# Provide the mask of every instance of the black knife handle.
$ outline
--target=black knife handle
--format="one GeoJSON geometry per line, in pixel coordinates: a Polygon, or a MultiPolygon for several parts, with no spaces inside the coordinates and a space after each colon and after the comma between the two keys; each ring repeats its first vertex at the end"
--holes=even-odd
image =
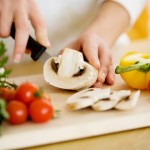
{"type": "MultiPolygon", "coordinates": [[[[41,55],[43,54],[46,49],[46,47],[42,45],[35,40],[29,35],[29,36],[26,48],[30,50],[31,52],[31,57],[34,61],[38,60],[41,55]]],[[[10,34],[13,39],[15,39],[15,35],[16,29],[15,30],[15,25],[13,22],[11,29],[11,34],[10,34]]]]}

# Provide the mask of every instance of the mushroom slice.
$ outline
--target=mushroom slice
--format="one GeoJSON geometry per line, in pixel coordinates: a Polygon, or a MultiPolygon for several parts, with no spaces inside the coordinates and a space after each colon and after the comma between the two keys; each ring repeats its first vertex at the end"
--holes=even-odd
{"type": "Polygon", "coordinates": [[[126,98],[130,96],[131,92],[130,90],[122,90],[118,91],[112,91],[109,98],[100,100],[100,101],[95,102],[92,106],[93,109],[97,111],[103,111],[111,109],[121,100],[126,98]]]}
{"type": "Polygon", "coordinates": [[[140,95],[140,90],[137,91],[133,93],[128,97],[118,103],[115,107],[116,109],[121,110],[128,110],[133,109],[136,105],[140,95]]]}
{"type": "Polygon", "coordinates": [[[68,98],[66,103],[67,107],[71,110],[77,110],[91,106],[91,105],[97,101],[101,100],[99,99],[104,99],[109,98],[110,94],[110,89],[108,88],[103,89],[93,88],[88,88],[90,89],[86,89],[76,93],[77,94],[74,94],[68,98]]]}
{"type": "Polygon", "coordinates": [[[82,89],[90,87],[96,82],[98,74],[98,72],[93,66],[83,60],[83,55],[81,52],[67,48],[65,50],[64,48],[63,54],[58,56],[59,57],[52,57],[50,58],[45,62],[43,72],[45,81],[49,83],[51,85],[60,88],[64,89],[75,90],[82,89]]]}

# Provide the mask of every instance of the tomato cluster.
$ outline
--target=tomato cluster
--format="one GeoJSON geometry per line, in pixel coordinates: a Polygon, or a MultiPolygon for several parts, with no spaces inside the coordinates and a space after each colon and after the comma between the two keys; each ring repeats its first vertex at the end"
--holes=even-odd
{"type": "Polygon", "coordinates": [[[36,85],[30,82],[25,82],[18,86],[16,90],[12,89],[4,88],[6,87],[0,88],[0,97],[1,97],[6,100],[7,104],[7,110],[9,114],[9,122],[12,124],[21,124],[25,122],[29,119],[37,123],[42,123],[47,121],[51,119],[53,115],[54,110],[49,98],[46,93],[45,93],[36,85]]]}

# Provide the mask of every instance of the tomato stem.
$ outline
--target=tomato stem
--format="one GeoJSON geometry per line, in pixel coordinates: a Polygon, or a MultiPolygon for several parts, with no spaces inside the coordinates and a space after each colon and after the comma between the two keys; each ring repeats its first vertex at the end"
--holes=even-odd
{"type": "Polygon", "coordinates": [[[6,110],[6,104],[5,100],[4,100],[0,98],[0,134],[1,136],[2,127],[2,123],[4,120],[8,120],[9,119],[9,115],[7,111],[6,110]]]}
{"type": "Polygon", "coordinates": [[[8,119],[9,117],[9,115],[7,111],[6,110],[6,104],[5,100],[1,99],[0,100],[0,124],[3,119],[8,119]]]}
{"type": "Polygon", "coordinates": [[[18,88],[16,87],[18,86],[14,83],[11,83],[5,80],[3,81],[0,80],[0,88],[3,87],[14,89],[18,88]]]}
{"type": "Polygon", "coordinates": [[[60,112],[62,111],[58,110],[54,110],[53,117],[54,118],[58,118],[60,116],[60,112]]]}
{"type": "Polygon", "coordinates": [[[149,71],[150,71],[150,63],[136,62],[136,63],[130,66],[125,67],[123,66],[117,66],[115,70],[115,73],[118,74],[128,72],[134,70],[138,70],[142,72],[146,72],[145,73],[149,71]]]}

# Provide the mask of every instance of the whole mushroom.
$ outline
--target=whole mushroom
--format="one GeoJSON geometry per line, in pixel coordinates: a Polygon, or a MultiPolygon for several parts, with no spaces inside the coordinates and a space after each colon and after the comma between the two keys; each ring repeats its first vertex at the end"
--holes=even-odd
{"type": "Polygon", "coordinates": [[[84,89],[90,87],[96,82],[98,74],[98,71],[91,65],[83,59],[83,55],[81,52],[71,49],[67,48],[65,49],[64,49],[63,53],[57,57],[52,57],[50,58],[45,62],[43,72],[45,81],[49,83],[51,85],[62,89],[75,90],[84,89]]]}

